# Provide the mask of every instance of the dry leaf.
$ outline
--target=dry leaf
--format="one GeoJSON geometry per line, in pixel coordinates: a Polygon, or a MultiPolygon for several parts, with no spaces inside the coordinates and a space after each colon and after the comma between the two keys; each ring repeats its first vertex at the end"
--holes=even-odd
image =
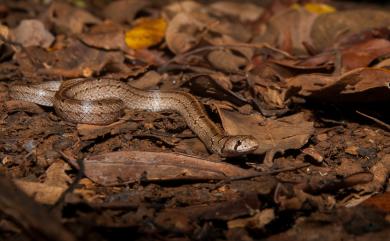
{"type": "Polygon", "coordinates": [[[90,46],[107,50],[117,50],[128,51],[125,41],[125,31],[124,27],[118,24],[111,22],[103,22],[92,27],[88,33],[84,33],[79,36],[80,40],[89,46],[90,46]]]}
{"type": "MultiPolygon", "coordinates": [[[[307,3],[303,5],[303,9],[304,8],[308,11],[313,13],[322,14],[331,13],[336,11],[336,9],[330,5],[318,3],[307,3]]],[[[295,9],[297,9],[301,7],[299,4],[296,3],[291,6],[291,7],[295,9]]]]}
{"type": "Polygon", "coordinates": [[[157,72],[153,71],[147,71],[142,77],[132,81],[129,83],[134,87],[135,87],[139,89],[149,89],[158,85],[162,80],[162,75],[157,72]]]}
{"type": "Polygon", "coordinates": [[[102,126],[102,125],[80,124],[77,125],[77,130],[80,136],[81,136],[81,140],[90,140],[95,139],[100,136],[104,136],[108,134],[114,135],[120,133],[124,133],[132,130],[136,130],[138,128],[138,124],[134,122],[129,122],[127,117],[122,117],[121,120],[111,123],[112,124],[102,126]]]}
{"type": "Polygon", "coordinates": [[[69,184],[72,180],[66,173],[67,170],[68,172],[71,168],[68,164],[62,161],[57,161],[52,163],[46,171],[46,178],[44,183],[49,186],[56,186],[60,187],[67,188],[69,184]]]}
{"type": "Polygon", "coordinates": [[[228,101],[238,106],[243,106],[249,102],[244,98],[238,94],[230,90],[232,84],[230,81],[230,79],[223,75],[217,74],[205,75],[199,75],[192,78],[184,85],[189,88],[190,88],[191,92],[199,96],[206,97],[211,97],[215,99],[220,100],[228,101]]]}
{"type": "Polygon", "coordinates": [[[173,16],[175,15],[182,12],[189,13],[197,11],[205,7],[199,3],[195,1],[181,1],[179,2],[174,2],[170,4],[163,9],[167,12],[169,13],[167,14],[173,16]]]}
{"type": "Polygon", "coordinates": [[[66,189],[67,188],[56,186],[48,185],[44,183],[33,182],[21,180],[15,180],[15,184],[29,196],[34,198],[35,201],[44,204],[54,204],[66,189]]]}
{"type": "Polygon", "coordinates": [[[29,56],[27,56],[22,53],[18,53],[15,57],[20,66],[21,71],[27,75],[27,76],[39,74],[54,75],[58,78],[58,76],[67,77],[89,77],[98,73],[104,68],[109,73],[110,71],[122,73],[126,75],[131,74],[132,70],[127,67],[124,63],[124,56],[118,52],[108,52],[89,47],[79,41],[73,40],[66,48],[55,51],[48,51],[38,48],[31,48],[29,51],[29,56]],[[32,63],[31,59],[35,59],[32,63]]]}
{"type": "Polygon", "coordinates": [[[281,13],[274,15],[263,27],[264,31],[260,32],[260,34],[254,38],[253,42],[257,43],[261,43],[265,42],[283,50],[296,54],[301,54],[306,53],[306,49],[303,43],[311,43],[310,34],[312,30],[312,26],[314,22],[318,15],[310,12],[304,9],[289,9],[281,13]]]}
{"type": "Polygon", "coordinates": [[[252,3],[247,2],[219,1],[220,2],[216,2],[209,5],[210,11],[215,11],[225,15],[237,18],[241,21],[246,22],[251,21],[249,22],[255,21],[260,18],[264,11],[264,9],[252,3]]]}
{"type": "Polygon", "coordinates": [[[6,110],[9,114],[10,113],[18,111],[23,111],[28,113],[37,114],[44,113],[44,110],[38,105],[34,103],[25,101],[17,100],[9,100],[4,103],[6,108],[6,110]]]}
{"type": "Polygon", "coordinates": [[[274,120],[266,120],[261,116],[257,114],[245,115],[219,108],[218,110],[225,130],[229,135],[251,135],[255,137],[259,144],[259,148],[253,153],[262,154],[271,150],[282,152],[289,149],[298,149],[308,142],[308,140],[314,131],[313,122],[306,120],[303,113],[300,113],[274,120]]]}
{"type": "Polygon", "coordinates": [[[323,100],[342,103],[345,102],[371,102],[378,101],[385,102],[390,100],[389,90],[390,78],[390,71],[385,69],[371,68],[360,68],[348,72],[340,77],[316,74],[302,75],[287,79],[287,85],[291,88],[300,88],[299,94],[303,96],[309,96],[323,100]]]}
{"type": "Polygon", "coordinates": [[[360,32],[375,28],[386,27],[390,25],[390,13],[386,11],[367,9],[356,9],[354,10],[343,11],[320,15],[314,22],[310,32],[311,44],[317,50],[322,50],[333,45],[347,37],[360,32]]]}
{"type": "Polygon", "coordinates": [[[185,52],[194,47],[199,43],[202,37],[200,33],[205,29],[205,25],[197,20],[189,14],[185,13],[179,13],[170,21],[167,29],[165,37],[168,46],[171,51],[177,54],[185,52]]]}
{"type": "Polygon", "coordinates": [[[86,24],[95,24],[100,23],[100,20],[88,12],[84,10],[70,5],[65,2],[61,1],[53,1],[44,16],[50,23],[56,26],[58,31],[63,31],[67,32],[68,31],[72,33],[82,33],[83,29],[86,24]]]}
{"type": "Polygon", "coordinates": [[[41,21],[37,20],[24,20],[20,22],[18,27],[13,30],[13,33],[15,37],[15,41],[21,43],[24,47],[33,46],[39,46],[43,48],[48,48],[54,41],[54,37],[49,31],[45,29],[45,27],[41,21]]]}
{"type": "Polygon", "coordinates": [[[122,151],[103,154],[89,157],[84,160],[85,170],[85,175],[96,183],[103,185],[117,185],[123,183],[142,181],[187,180],[218,180],[231,177],[244,176],[256,173],[255,171],[242,169],[227,163],[211,162],[200,158],[172,153],[151,152],[131,151],[122,151]]]}
{"type": "Polygon", "coordinates": [[[212,66],[218,69],[229,73],[230,72],[235,73],[240,72],[240,69],[244,67],[249,62],[245,58],[235,55],[230,51],[226,50],[227,51],[221,50],[216,50],[210,52],[207,57],[208,61],[212,64],[212,66]]]}
{"type": "Polygon", "coordinates": [[[228,221],[228,227],[229,229],[236,228],[245,228],[245,227],[253,229],[260,229],[262,228],[273,220],[275,219],[275,214],[273,209],[264,209],[252,217],[239,219],[232,220],[228,221]]]}
{"type": "Polygon", "coordinates": [[[142,49],[150,47],[159,43],[164,38],[167,25],[166,21],[162,18],[155,19],[149,18],[143,18],[137,20],[134,26],[126,32],[125,37],[125,41],[128,47],[134,49],[142,49]]]}
{"type": "Polygon", "coordinates": [[[118,1],[112,1],[106,6],[104,8],[103,12],[105,17],[112,20],[120,23],[121,22],[125,22],[131,23],[137,13],[138,12],[143,8],[149,5],[150,2],[147,0],[140,1],[138,0],[120,0],[118,1]]]}

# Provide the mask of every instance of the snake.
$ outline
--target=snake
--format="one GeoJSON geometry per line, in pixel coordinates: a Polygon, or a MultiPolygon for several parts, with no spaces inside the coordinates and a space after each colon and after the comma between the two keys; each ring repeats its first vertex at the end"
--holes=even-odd
{"type": "Polygon", "coordinates": [[[196,97],[189,93],[181,91],[142,90],[134,87],[122,81],[108,78],[77,78],[63,81],[47,81],[42,83],[26,85],[15,84],[10,86],[9,90],[11,98],[35,103],[44,106],[53,107],[57,115],[63,119],[75,123],[80,123],[100,125],[106,125],[117,121],[122,115],[125,109],[137,111],[148,111],[152,112],[171,111],[179,113],[182,117],[188,126],[199,138],[204,143],[208,150],[223,157],[229,157],[238,156],[251,153],[258,148],[258,142],[253,136],[247,135],[229,135],[225,133],[223,129],[211,120],[208,116],[203,105],[196,97]]]}

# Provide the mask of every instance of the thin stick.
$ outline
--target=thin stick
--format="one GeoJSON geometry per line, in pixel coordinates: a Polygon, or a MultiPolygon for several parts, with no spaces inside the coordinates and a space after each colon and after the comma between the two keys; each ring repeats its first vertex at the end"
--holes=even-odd
{"type": "Polygon", "coordinates": [[[77,174],[74,180],[69,186],[61,195],[56,202],[50,209],[53,210],[63,205],[66,195],[73,192],[76,188],[79,183],[79,182],[84,175],[85,168],[84,163],[84,161],[80,159],[74,160],[72,160],[68,159],[66,155],[61,151],[60,150],[60,154],[62,154],[62,155],[70,165],[74,165],[76,161],[78,167],[77,170],[77,174]]]}
{"type": "Polygon", "coordinates": [[[305,163],[300,165],[292,167],[288,167],[270,171],[266,171],[253,174],[252,175],[242,176],[227,178],[226,179],[221,181],[217,184],[218,186],[222,184],[229,183],[227,182],[242,180],[249,179],[261,176],[277,174],[283,172],[292,171],[306,167],[310,166],[310,164],[309,163],[305,163]]]}
{"type": "Polygon", "coordinates": [[[185,53],[180,54],[171,59],[166,63],[158,69],[163,68],[168,65],[181,59],[191,55],[205,51],[214,50],[222,50],[226,48],[236,48],[238,47],[243,48],[241,47],[248,48],[255,48],[259,49],[263,48],[267,48],[279,53],[289,58],[294,59],[294,57],[290,55],[290,54],[286,52],[273,47],[266,43],[257,44],[245,43],[234,43],[232,44],[221,45],[207,46],[201,47],[185,53]]]}
{"type": "Polygon", "coordinates": [[[376,118],[363,113],[357,110],[356,109],[356,113],[361,115],[371,120],[384,127],[388,129],[389,131],[390,129],[390,125],[376,118]]]}

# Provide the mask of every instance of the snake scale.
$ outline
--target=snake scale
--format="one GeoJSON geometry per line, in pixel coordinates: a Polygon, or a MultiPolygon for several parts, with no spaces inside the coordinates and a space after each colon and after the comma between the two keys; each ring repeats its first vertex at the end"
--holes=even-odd
{"type": "Polygon", "coordinates": [[[207,115],[202,104],[192,95],[188,93],[179,91],[151,91],[141,90],[131,86],[121,81],[107,78],[79,78],[68,80],[63,82],[57,81],[49,81],[41,84],[29,85],[14,85],[10,87],[10,96],[14,99],[22,100],[36,103],[45,106],[52,106],[60,117],[70,122],[103,125],[111,123],[117,120],[123,113],[124,108],[132,110],[157,112],[158,111],[174,111],[179,113],[184,119],[186,123],[192,130],[202,141],[210,151],[225,157],[237,156],[253,152],[258,147],[258,143],[254,137],[245,135],[226,135],[223,130],[212,121],[207,115]]]}

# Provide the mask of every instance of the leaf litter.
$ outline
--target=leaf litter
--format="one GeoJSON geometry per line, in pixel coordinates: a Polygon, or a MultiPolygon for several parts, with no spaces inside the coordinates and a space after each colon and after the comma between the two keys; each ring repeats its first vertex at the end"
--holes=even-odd
{"type": "Polygon", "coordinates": [[[0,3],[0,184],[0,239],[37,240],[114,240],[123,236],[136,240],[327,240],[386,240],[390,229],[389,201],[390,144],[388,107],[390,99],[388,6],[332,1],[300,4],[295,1],[254,2],[216,1],[206,3],[191,1],[137,1],[129,0],[107,1],[82,0],[74,1],[6,1],[0,3]],[[210,153],[177,113],[126,112],[118,121],[104,126],[69,123],[58,117],[53,109],[9,98],[8,88],[14,84],[31,84],[80,77],[107,77],[119,79],[141,89],[182,90],[193,94],[204,104],[209,115],[229,135],[251,135],[257,139],[259,147],[253,154],[227,159],[210,153]]]}

